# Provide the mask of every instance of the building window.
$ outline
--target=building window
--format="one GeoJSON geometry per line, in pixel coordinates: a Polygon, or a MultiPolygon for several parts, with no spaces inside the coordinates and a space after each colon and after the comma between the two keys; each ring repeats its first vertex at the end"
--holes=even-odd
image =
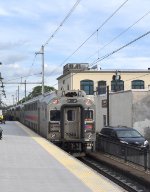
{"type": "Polygon", "coordinates": [[[144,89],[144,81],[142,80],[133,80],[132,83],[132,89],[144,89]]]}
{"type": "Polygon", "coordinates": [[[97,89],[98,95],[105,94],[106,94],[106,81],[98,81],[98,85],[97,89]]]}
{"type": "Polygon", "coordinates": [[[85,91],[87,95],[93,95],[94,91],[93,90],[94,87],[93,82],[92,80],[82,80],[80,83],[80,89],[85,91]]]}
{"type": "Polygon", "coordinates": [[[122,80],[112,80],[111,83],[111,91],[115,91],[113,92],[124,90],[124,81],[122,80]]]}

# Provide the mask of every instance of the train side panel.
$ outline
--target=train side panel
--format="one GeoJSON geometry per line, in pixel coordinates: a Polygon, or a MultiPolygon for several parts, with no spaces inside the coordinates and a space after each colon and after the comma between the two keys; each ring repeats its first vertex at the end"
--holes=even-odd
{"type": "Polygon", "coordinates": [[[48,119],[47,108],[47,104],[45,102],[43,103],[44,102],[40,103],[40,107],[39,110],[40,108],[39,113],[40,113],[39,120],[40,130],[39,134],[44,137],[48,139],[48,119]]]}

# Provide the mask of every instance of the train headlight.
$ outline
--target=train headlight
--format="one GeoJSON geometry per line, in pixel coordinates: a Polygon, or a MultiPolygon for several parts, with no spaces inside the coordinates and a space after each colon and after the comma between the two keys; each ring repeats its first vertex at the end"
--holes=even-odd
{"type": "Polygon", "coordinates": [[[56,134],[54,133],[53,134],[52,132],[51,137],[53,140],[56,136],[56,134]]]}

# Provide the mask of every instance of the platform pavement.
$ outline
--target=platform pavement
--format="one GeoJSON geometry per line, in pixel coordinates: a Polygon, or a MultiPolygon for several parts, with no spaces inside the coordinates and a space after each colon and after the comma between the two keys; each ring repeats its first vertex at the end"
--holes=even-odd
{"type": "Polygon", "coordinates": [[[19,123],[17,122],[6,122],[6,124],[1,126],[3,129],[3,138],[0,142],[0,191],[5,192],[67,192],[92,192],[90,191],[99,192],[122,192],[126,191],[114,184],[106,178],[100,175],[63,151],[46,140],[19,123]]]}

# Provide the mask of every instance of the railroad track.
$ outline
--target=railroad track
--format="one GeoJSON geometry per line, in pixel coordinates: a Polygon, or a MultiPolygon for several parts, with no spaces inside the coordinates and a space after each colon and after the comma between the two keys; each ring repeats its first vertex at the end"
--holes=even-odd
{"type": "Polygon", "coordinates": [[[111,167],[100,162],[99,161],[87,156],[79,159],[80,160],[84,163],[92,168],[101,174],[105,176],[126,190],[130,192],[150,192],[150,188],[148,188],[134,178],[129,178],[129,176],[125,175],[125,173],[119,171],[114,169],[111,167]]]}

